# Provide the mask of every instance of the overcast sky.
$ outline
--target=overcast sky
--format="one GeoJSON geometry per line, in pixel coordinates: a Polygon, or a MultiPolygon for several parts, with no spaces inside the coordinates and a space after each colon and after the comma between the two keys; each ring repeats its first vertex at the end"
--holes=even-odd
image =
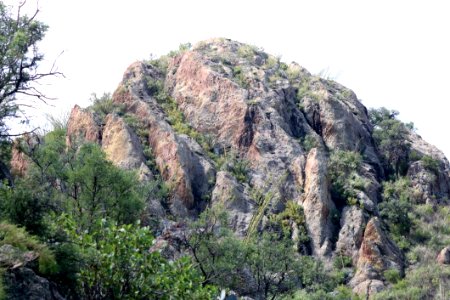
{"type": "MultiPolygon", "coordinates": [[[[213,37],[224,37],[258,46],[273,54],[282,56],[284,62],[296,61],[314,74],[325,70],[330,77],[352,89],[367,107],[385,107],[400,111],[400,118],[405,121],[413,121],[422,137],[442,150],[450,157],[450,140],[447,135],[449,98],[450,42],[450,4],[445,1],[361,1],[332,1],[252,1],[246,0],[210,1],[82,0],[40,0],[38,18],[51,26],[40,48],[50,63],[63,51],[57,60],[58,69],[67,77],[54,79],[44,89],[47,95],[58,98],[53,107],[41,109],[50,112],[67,111],[76,103],[86,107],[91,93],[113,92],[127,66],[134,61],[149,58],[150,54],[161,55],[177,48],[180,43],[190,42],[194,44],[198,41],[213,37]]],[[[28,0],[28,10],[36,6],[35,0],[28,0]]],[[[19,1],[7,0],[7,4],[19,1]]]]}

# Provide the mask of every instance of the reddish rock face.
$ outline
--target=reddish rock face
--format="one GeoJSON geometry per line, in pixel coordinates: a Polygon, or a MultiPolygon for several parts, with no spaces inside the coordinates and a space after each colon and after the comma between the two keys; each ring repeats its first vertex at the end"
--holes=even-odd
{"type": "Polygon", "coordinates": [[[161,75],[157,70],[142,63],[135,63],[129,67],[124,76],[124,80],[114,94],[112,99],[116,103],[125,104],[127,112],[135,116],[148,129],[148,140],[158,168],[163,178],[169,185],[173,192],[171,209],[174,214],[180,216],[187,216],[201,201],[202,196],[206,195],[209,189],[209,179],[214,177],[214,169],[197,143],[188,137],[179,136],[168,123],[164,111],[154,97],[145,90],[146,80],[159,81],[161,75]]]}
{"type": "Polygon", "coordinates": [[[100,141],[100,135],[101,131],[94,119],[94,115],[90,112],[81,108],[77,105],[75,105],[71,112],[68,122],[67,133],[67,137],[66,142],[69,147],[78,143],[83,142],[94,142],[96,143],[100,141]]]}
{"type": "Polygon", "coordinates": [[[21,177],[25,175],[28,170],[29,166],[29,163],[27,159],[25,154],[21,152],[18,148],[17,141],[15,142],[13,146],[12,151],[12,155],[10,164],[11,166],[11,172],[13,176],[19,176],[21,177]]]}
{"type": "Polygon", "coordinates": [[[239,87],[236,83],[212,70],[207,64],[207,60],[197,52],[188,52],[173,61],[169,68],[166,84],[171,94],[176,100],[184,114],[191,124],[200,132],[212,134],[224,147],[231,146],[235,148],[245,147],[250,145],[252,140],[251,131],[249,127],[253,126],[253,122],[246,120],[252,117],[247,102],[248,95],[247,91],[239,87]]]}
{"type": "Polygon", "coordinates": [[[325,256],[331,254],[331,240],[333,229],[333,225],[331,219],[333,210],[336,210],[335,206],[331,199],[329,181],[327,178],[327,158],[317,149],[312,149],[308,155],[305,168],[305,197],[303,203],[304,211],[308,229],[308,233],[312,239],[312,253],[318,256],[325,256]]]}
{"type": "Polygon", "coordinates": [[[446,264],[446,265],[450,264],[450,247],[446,247],[442,249],[438,255],[436,261],[440,264],[446,264]]]}
{"type": "Polygon", "coordinates": [[[402,253],[381,228],[380,220],[376,217],[372,217],[368,222],[365,229],[362,243],[359,252],[359,257],[357,263],[357,271],[354,277],[350,283],[354,288],[355,291],[365,291],[366,287],[370,285],[370,281],[376,280],[378,281],[383,280],[383,272],[388,269],[395,269],[402,275],[404,266],[402,253]]]}

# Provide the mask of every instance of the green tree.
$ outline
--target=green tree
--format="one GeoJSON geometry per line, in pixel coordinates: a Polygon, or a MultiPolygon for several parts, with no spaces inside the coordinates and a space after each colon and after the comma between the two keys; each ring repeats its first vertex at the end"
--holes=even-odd
{"type": "Polygon", "coordinates": [[[96,230],[89,234],[79,234],[74,220],[65,214],[61,219],[63,226],[71,237],[72,241],[78,246],[82,255],[82,264],[78,279],[80,296],[84,299],[212,299],[217,291],[211,286],[202,287],[202,278],[192,266],[188,257],[183,258],[170,262],[163,258],[158,251],[153,249],[153,238],[149,228],[132,225],[114,225],[107,221],[98,219],[98,225],[96,230]]]}
{"type": "Polygon", "coordinates": [[[139,188],[135,174],[120,169],[107,160],[105,154],[97,144],[88,143],[81,146],[77,152],[74,159],[69,165],[67,172],[67,189],[66,193],[70,199],[66,202],[67,206],[66,211],[70,211],[77,221],[80,228],[84,230],[91,230],[97,219],[104,218],[115,220],[122,224],[128,224],[134,222],[137,218],[143,206],[143,198],[138,191],[139,188]]]}
{"type": "Polygon", "coordinates": [[[407,140],[408,132],[408,127],[403,123],[397,119],[398,113],[397,111],[391,111],[385,108],[380,108],[378,109],[372,109],[369,111],[369,115],[371,122],[374,126],[373,137],[376,145],[381,155],[385,171],[389,175],[397,177],[405,175],[406,170],[409,158],[410,146],[407,140]]]}
{"type": "Polygon", "coordinates": [[[65,130],[56,130],[43,137],[36,137],[29,140],[24,140],[21,147],[23,152],[28,156],[31,162],[28,173],[24,178],[17,180],[15,187],[4,187],[0,190],[6,196],[2,204],[4,213],[8,219],[24,226],[32,233],[43,234],[47,225],[45,218],[50,212],[59,213],[68,213],[76,220],[80,231],[92,230],[96,220],[101,218],[110,219],[121,224],[132,223],[138,219],[144,203],[146,189],[139,183],[134,173],[120,169],[107,160],[105,154],[98,145],[87,143],[77,148],[67,148],[65,144],[65,130]]]}
{"type": "Polygon", "coordinates": [[[201,214],[200,219],[192,224],[190,235],[186,237],[186,246],[191,253],[198,269],[205,279],[204,283],[231,289],[242,295],[247,295],[261,299],[274,299],[282,295],[291,294],[296,288],[306,288],[314,290],[321,284],[327,288],[332,286],[330,277],[324,274],[321,264],[316,262],[312,257],[299,255],[293,241],[279,232],[267,232],[261,235],[256,235],[246,240],[239,239],[227,228],[228,216],[222,207],[218,206],[213,208],[209,208],[201,214]]]}
{"type": "Polygon", "coordinates": [[[399,246],[400,248],[405,249],[409,247],[411,243],[410,233],[413,225],[410,215],[413,209],[413,199],[414,199],[410,181],[406,178],[399,178],[399,180],[383,182],[383,200],[379,205],[380,215],[386,223],[393,238],[399,246]]]}
{"type": "Polygon", "coordinates": [[[21,14],[21,9],[25,2],[18,7],[18,11],[13,13],[3,2],[0,2],[0,104],[0,138],[4,138],[8,136],[8,129],[5,123],[7,118],[16,117],[19,106],[16,100],[16,95],[30,96],[44,101],[48,98],[40,92],[33,84],[45,77],[61,74],[52,68],[47,72],[41,72],[38,67],[44,57],[39,51],[37,45],[43,38],[48,27],[35,19],[39,11],[37,9],[31,17],[21,14]]]}

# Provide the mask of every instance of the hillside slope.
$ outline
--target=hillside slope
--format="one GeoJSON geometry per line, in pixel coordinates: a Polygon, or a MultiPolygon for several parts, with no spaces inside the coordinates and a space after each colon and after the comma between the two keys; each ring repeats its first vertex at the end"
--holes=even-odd
{"type": "Polygon", "coordinates": [[[432,244],[426,242],[434,237],[417,238],[417,232],[432,215],[443,217],[442,210],[447,207],[450,190],[450,165],[443,153],[417,136],[412,127],[395,120],[395,113],[383,109],[370,111],[360,102],[354,92],[334,81],[315,76],[295,63],[287,64],[255,47],[224,39],[211,39],[159,59],[135,62],[126,71],[106,112],[94,107],[83,109],[76,107],[72,110],[67,131],[67,144],[76,143],[77,139],[100,143],[109,160],[121,168],[137,170],[142,181],[160,178],[171,188],[166,204],[154,198],[147,202],[147,222],[156,220],[161,232],[169,233],[180,224],[197,218],[207,206],[224,205],[229,215],[229,225],[238,237],[247,238],[266,230],[271,216],[282,213],[290,201],[302,206],[305,224],[291,223],[292,239],[298,243],[301,254],[315,256],[330,268],[337,259],[349,259],[348,276],[345,282],[355,293],[371,295],[393,285],[391,273],[403,277],[418,267],[425,248],[436,254],[450,242],[446,234],[432,244]],[[304,225],[309,239],[299,239],[299,228],[304,225]],[[411,259],[411,253],[416,253],[415,261],[411,259]]]}

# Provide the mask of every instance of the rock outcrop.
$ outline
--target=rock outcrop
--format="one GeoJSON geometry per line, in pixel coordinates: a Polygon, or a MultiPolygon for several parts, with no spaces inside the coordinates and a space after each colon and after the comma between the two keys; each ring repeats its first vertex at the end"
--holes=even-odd
{"type": "Polygon", "coordinates": [[[39,256],[36,252],[30,251],[23,251],[8,244],[5,244],[0,247],[0,266],[4,271],[2,278],[4,281],[3,287],[9,299],[33,299],[56,300],[60,300],[64,299],[58,292],[54,283],[52,283],[47,279],[37,275],[28,265],[34,263],[39,256]]]}
{"type": "Polygon", "coordinates": [[[28,170],[29,164],[24,153],[19,150],[19,148],[18,141],[16,141],[13,146],[12,151],[12,155],[10,163],[11,167],[11,173],[15,176],[24,176],[28,170]]]}
{"type": "Polygon", "coordinates": [[[224,206],[230,215],[230,226],[238,235],[243,236],[247,233],[248,227],[255,212],[256,205],[247,194],[243,186],[230,174],[224,171],[219,171],[217,175],[216,183],[212,195],[212,204],[217,205],[219,204],[224,206]]]}
{"type": "Polygon", "coordinates": [[[436,204],[439,199],[449,199],[450,195],[450,165],[447,159],[443,153],[435,147],[423,140],[420,136],[415,133],[410,133],[409,140],[412,151],[414,151],[415,155],[420,157],[421,159],[410,164],[406,175],[411,179],[413,185],[419,202],[423,203],[436,204]],[[426,158],[424,162],[424,157],[426,158]]]}
{"type": "MultiPolygon", "coordinates": [[[[94,112],[76,106],[71,113],[67,134],[68,146],[74,144],[78,138],[101,144],[111,162],[122,168],[140,170],[142,174],[148,174],[145,180],[149,180],[158,173],[170,189],[167,209],[149,199],[150,210],[172,228],[177,228],[177,223],[167,222],[167,214],[177,221],[195,218],[208,205],[223,205],[230,215],[230,227],[242,238],[251,230],[262,230],[270,214],[283,212],[286,202],[292,200],[302,206],[309,238],[311,254],[327,262],[336,255],[350,256],[356,271],[349,284],[356,292],[369,295],[382,289],[387,285],[382,273],[392,268],[403,274],[404,266],[402,253],[390,238],[380,217],[377,204],[381,201],[382,181],[388,177],[373,138],[374,128],[370,121],[367,110],[351,90],[333,81],[314,76],[295,63],[288,65],[257,48],[226,39],[212,39],[197,44],[193,49],[154,61],[133,63],[126,71],[112,98],[113,104],[122,108],[120,115],[112,111],[101,122],[94,112]],[[351,199],[338,199],[332,192],[328,164],[329,156],[337,150],[356,152],[363,157],[357,179],[362,180],[351,199]],[[150,157],[154,162],[153,170],[147,167],[150,157]],[[240,170],[235,170],[233,164],[240,164],[240,170]],[[130,120],[136,123],[132,126],[126,123],[130,120]]],[[[423,141],[417,134],[410,132],[408,140],[417,158],[406,166],[406,174],[410,179],[419,203],[437,203],[450,195],[450,169],[448,161],[439,150],[423,141]]],[[[166,247],[165,238],[159,237],[158,245],[166,247]]]]}
{"type": "Polygon", "coordinates": [[[69,147],[72,145],[76,145],[81,142],[99,142],[101,139],[101,133],[100,126],[95,122],[94,115],[90,111],[83,109],[76,105],[72,110],[68,120],[67,137],[66,141],[69,147]]]}
{"type": "Polygon", "coordinates": [[[348,206],[343,209],[342,216],[340,222],[341,230],[340,228],[338,240],[336,244],[336,253],[344,256],[351,257],[354,264],[358,261],[359,254],[359,250],[363,239],[364,232],[364,228],[366,223],[364,213],[361,209],[356,206],[348,206]]]}
{"type": "Polygon", "coordinates": [[[450,264],[450,247],[444,247],[439,253],[436,259],[436,260],[439,264],[443,264],[448,265],[450,264]]]}
{"type": "Polygon", "coordinates": [[[401,274],[403,274],[404,266],[402,253],[394,243],[389,238],[386,233],[382,230],[380,221],[377,217],[373,217],[368,222],[364,231],[363,239],[360,247],[358,260],[356,265],[357,271],[350,283],[358,293],[364,293],[367,289],[369,292],[378,291],[382,285],[383,276],[383,272],[390,269],[395,269],[401,274]]]}
{"type": "Polygon", "coordinates": [[[308,155],[305,170],[305,197],[302,203],[304,210],[308,232],[312,240],[312,254],[319,256],[324,256],[330,254],[332,244],[331,240],[333,231],[332,214],[336,209],[334,204],[331,199],[329,182],[327,178],[327,158],[316,149],[312,149],[308,155]]]}
{"type": "Polygon", "coordinates": [[[306,116],[310,123],[317,133],[321,135],[325,143],[329,148],[362,152],[368,162],[376,166],[379,171],[381,169],[379,160],[373,142],[371,135],[372,127],[368,119],[367,110],[352,91],[333,81],[326,80],[319,78],[313,78],[309,80],[312,88],[311,96],[307,96],[303,98],[303,104],[306,116]]]}
{"type": "Polygon", "coordinates": [[[174,192],[171,201],[171,210],[174,215],[181,216],[187,216],[200,208],[206,195],[210,190],[209,181],[215,177],[215,171],[211,163],[199,145],[189,137],[177,134],[167,120],[163,110],[155,98],[152,90],[148,88],[149,81],[155,84],[161,80],[161,74],[156,68],[142,63],[136,63],[129,67],[124,76],[123,82],[113,95],[113,101],[118,104],[125,105],[128,112],[138,119],[148,131],[148,141],[160,173],[166,182],[172,187],[174,192]]]}
{"type": "Polygon", "coordinates": [[[105,119],[105,124],[102,131],[102,148],[105,152],[109,160],[119,167],[126,170],[138,170],[139,179],[142,181],[149,181],[153,176],[152,172],[146,164],[146,159],[144,155],[143,148],[138,137],[134,131],[127,125],[123,119],[113,114],[108,114],[105,119]]]}
{"type": "MultiPolygon", "coordinates": [[[[173,189],[170,201],[170,212],[177,216],[195,216],[205,205],[205,199],[211,199],[213,204],[221,203],[230,213],[230,224],[238,235],[245,236],[251,222],[262,222],[264,218],[253,218],[259,212],[255,190],[266,196],[268,202],[264,204],[264,214],[280,212],[288,199],[303,205],[308,233],[311,238],[311,252],[318,257],[331,258],[334,249],[352,257],[358,268],[358,283],[374,278],[382,280],[382,276],[373,276],[367,271],[377,259],[364,261],[360,248],[366,249],[371,242],[370,238],[389,244],[388,249],[394,247],[376,220],[366,226],[367,216],[376,215],[380,185],[377,178],[384,174],[371,136],[372,128],[366,110],[352,91],[336,83],[313,76],[298,65],[284,66],[276,58],[249,46],[225,39],[214,39],[200,43],[192,49],[169,59],[167,70],[157,64],[138,62],[130,65],[112,98],[114,103],[125,106],[126,112],[139,120],[145,131],[160,174],[173,189]],[[364,171],[362,175],[369,183],[366,190],[359,193],[358,198],[365,208],[343,207],[335,204],[330,192],[331,187],[327,170],[327,152],[334,149],[358,151],[364,155],[364,171]],[[216,170],[217,164],[210,159],[209,151],[214,156],[225,157],[231,153],[248,162],[244,182],[237,180],[231,172],[216,170]],[[190,137],[179,131],[180,124],[174,124],[173,111],[183,114],[185,125],[192,129],[190,137]],[[208,141],[208,145],[200,144],[192,136],[192,132],[208,141]]],[[[379,266],[379,275],[388,264],[384,263],[379,266]]],[[[262,224],[251,224],[258,229],[262,224]]]]}

